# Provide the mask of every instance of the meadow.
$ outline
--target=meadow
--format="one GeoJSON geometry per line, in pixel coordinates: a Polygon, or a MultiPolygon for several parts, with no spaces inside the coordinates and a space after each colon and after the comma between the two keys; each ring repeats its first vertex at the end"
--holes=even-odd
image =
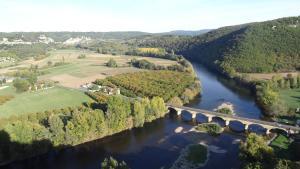
{"type": "Polygon", "coordinates": [[[70,50],[59,50],[57,51],[53,51],[50,53],[50,57],[46,58],[44,62],[50,61],[54,63],[63,61],[67,64],[64,65],[53,67],[54,66],[48,67],[41,63],[40,64],[45,67],[40,70],[47,72],[47,74],[40,77],[40,79],[48,79],[59,82],[61,86],[72,88],[79,88],[81,84],[89,83],[97,79],[103,79],[109,76],[112,76],[124,73],[128,73],[140,71],[142,69],[134,68],[129,65],[130,61],[134,58],[141,59],[145,59],[153,63],[158,65],[167,66],[177,64],[175,61],[157,58],[144,57],[130,56],[121,56],[105,55],[92,52],[88,51],[70,50]],[[118,66],[117,68],[107,67],[106,64],[111,57],[117,62],[118,66]],[[86,57],[82,59],[78,59],[78,55],[85,55],[86,57]]]}
{"type": "Polygon", "coordinates": [[[287,105],[289,107],[294,109],[299,108],[300,108],[300,90],[299,88],[297,89],[290,89],[280,90],[280,96],[281,100],[285,100],[284,101],[287,105]]]}
{"type": "Polygon", "coordinates": [[[27,113],[37,112],[56,109],[81,105],[83,102],[87,102],[92,101],[89,97],[82,92],[78,90],[61,87],[55,87],[48,89],[41,90],[34,92],[17,93],[13,87],[9,86],[10,87],[0,90],[0,95],[13,95],[14,97],[13,99],[7,102],[0,106],[0,118],[27,113]]]}

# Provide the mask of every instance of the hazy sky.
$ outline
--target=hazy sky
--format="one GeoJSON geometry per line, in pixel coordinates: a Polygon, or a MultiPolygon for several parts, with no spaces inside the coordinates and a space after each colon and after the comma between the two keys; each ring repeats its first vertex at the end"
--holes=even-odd
{"type": "Polygon", "coordinates": [[[213,28],[256,21],[260,21],[278,18],[286,16],[296,16],[300,15],[300,0],[0,0],[0,31],[10,32],[13,31],[130,31],[161,32],[173,30],[197,30],[209,28],[213,28]]]}

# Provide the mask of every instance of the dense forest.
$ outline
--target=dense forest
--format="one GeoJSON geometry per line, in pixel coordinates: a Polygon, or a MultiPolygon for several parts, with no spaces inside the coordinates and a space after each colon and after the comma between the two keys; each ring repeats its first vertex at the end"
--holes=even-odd
{"type": "Polygon", "coordinates": [[[182,53],[191,60],[195,60],[205,64],[213,68],[221,71],[230,75],[234,75],[236,72],[249,73],[273,72],[294,71],[300,68],[300,46],[298,45],[300,42],[300,22],[299,24],[300,17],[290,17],[269,21],[221,28],[210,32],[201,36],[198,36],[191,39],[187,48],[183,49],[182,53]]]}

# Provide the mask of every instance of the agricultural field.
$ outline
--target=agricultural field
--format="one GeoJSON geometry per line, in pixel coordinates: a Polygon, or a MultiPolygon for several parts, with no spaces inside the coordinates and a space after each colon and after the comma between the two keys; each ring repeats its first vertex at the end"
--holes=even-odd
{"type": "Polygon", "coordinates": [[[249,77],[250,80],[271,80],[273,76],[278,75],[283,76],[281,77],[285,77],[289,74],[291,74],[295,77],[298,76],[296,75],[300,73],[300,72],[288,72],[284,73],[244,73],[245,75],[249,77]]]}
{"type": "Polygon", "coordinates": [[[46,74],[38,78],[41,80],[51,80],[59,82],[59,84],[65,87],[74,88],[79,88],[81,84],[89,83],[97,79],[102,79],[106,77],[124,73],[136,72],[142,70],[130,66],[129,64],[130,60],[134,58],[141,59],[145,59],[153,63],[158,65],[167,66],[176,64],[176,62],[164,59],[156,58],[143,57],[131,56],[121,56],[105,55],[92,52],[88,51],[78,50],[57,50],[50,52],[49,57],[38,61],[32,60],[28,60],[21,62],[19,66],[4,69],[0,69],[0,74],[9,72],[14,71],[23,67],[29,67],[32,65],[38,65],[41,71],[47,72],[46,74]],[[111,57],[117,62],[118,66],[117,68],[111,68],[106,66],[106,64],[111,57]],[[48,66],[49,61],[53,65],[64,62],[65,64],[58,66],[48,66]],[[80,59],[77,57],[81,55],[85,55],[85,57],[80,59]]]}
{"type": "Polygon", "coordinates": [[[106,80],[122,89],[120,90],[123,95],[129,96],[150,97],[158,96],[162,97],[166,102],[173,97],[182,95],[188,87],[191,87],[188,92],[191,96],[198,94],[198,90],[200,87],[195,84],[196,82],[195,78],[190,74],[185,72],[181,72],[161,70],[157,70],[155,71],[148,71],[142,72],[130,73],[109,77],[101,82],[101,80],[96,81],[96,83],[101,83],[106,80]]]}
{"type": "Polygon", "coordinates": [[[42,111],[55,109],[67,107],[78,106],[82,104],[83,102],[87,102],[92,101],[89,97],[82,92],[78,90],[61,87],[55,87],[48,89],[40,90],[35,92],[31,92],[17,93],[13,86],[8,87],[0,90],[0,95],[12,95],[13,97],[12,99],[6,102],[2,105],[0,105],[0,118],[27,113],[37,112],[42,111]]]}
{"type": "Polygon", "coordinates": [[[98,79],[103,79],[109,76],[112,76],[124,73],[131,73],[144,70],[129,66],[129,63],[133,58],[149,60],[151,62],[158,65],[167,66],[176,64],[178,62],[163,59],[146,57],[124,56],[105,55],[83,50],[54,50],[48,53],[48,57],[38,60],[32,59],[21,61],[18,66],[14,66],[7,68],[0,69],[0,75],[24,68],[28,68],[33,65],[37,65],[39,71],[45,74],[38,76],[38,80],[50,80],[56,82],[56,84],[54,88],[47,89],[34,92],[16,93],[15,89],[10,83],[8,88],[2,87],[0,90],[0,96],[14,96],[9,100],[4,102],[0,107],[0,117],[8,117],[12,115],[16,115],[26,113],[49,110],[71,106],[80,106],[83,102],[92,101],[89,97],[79,90],[80,85],[92,82],[98,79]],[[119,67],[115,68],[107,67],[106,64],[112,57],[117,63],[119,67]],[[54,64],[59,63],[59,66],[54,64]],[[78,57],[83,55],[85,57],[78,57]]]}
{"type": "Polygon", "coordinates": [[[299,88],[297,89],[290,89],[280,90],[279,95],[280,93],[280,97],[283,101],[284,100],[288,107],[293,108],[293,109],[300,108],[300,90],[299,88]]]}
{"type": "Polygon", "coordinates": [[[161,48],[138,48],[138,51],[143,53],[147,53],[160,54],[164,54],[165,52],[165,50],[161,48]]]}

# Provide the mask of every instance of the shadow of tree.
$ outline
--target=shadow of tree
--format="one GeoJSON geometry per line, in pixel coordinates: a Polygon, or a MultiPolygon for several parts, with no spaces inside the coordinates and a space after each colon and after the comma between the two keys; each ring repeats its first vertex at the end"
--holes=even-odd
{"type": "Polygon", "coordinates": [[[52,142],[51,141],[46,139],[42,140],[34,141],[29,144],[17,143],[19,142],[12,141],[9,135],[6,131],[2,130],[0,132],[0,167],[4,167],[9,165],[9,163],[10,163],[17,160],[21,160],[46,153],[50,150],[58,150],[70,147],[70,145],[53,146],[52,142]]]}

